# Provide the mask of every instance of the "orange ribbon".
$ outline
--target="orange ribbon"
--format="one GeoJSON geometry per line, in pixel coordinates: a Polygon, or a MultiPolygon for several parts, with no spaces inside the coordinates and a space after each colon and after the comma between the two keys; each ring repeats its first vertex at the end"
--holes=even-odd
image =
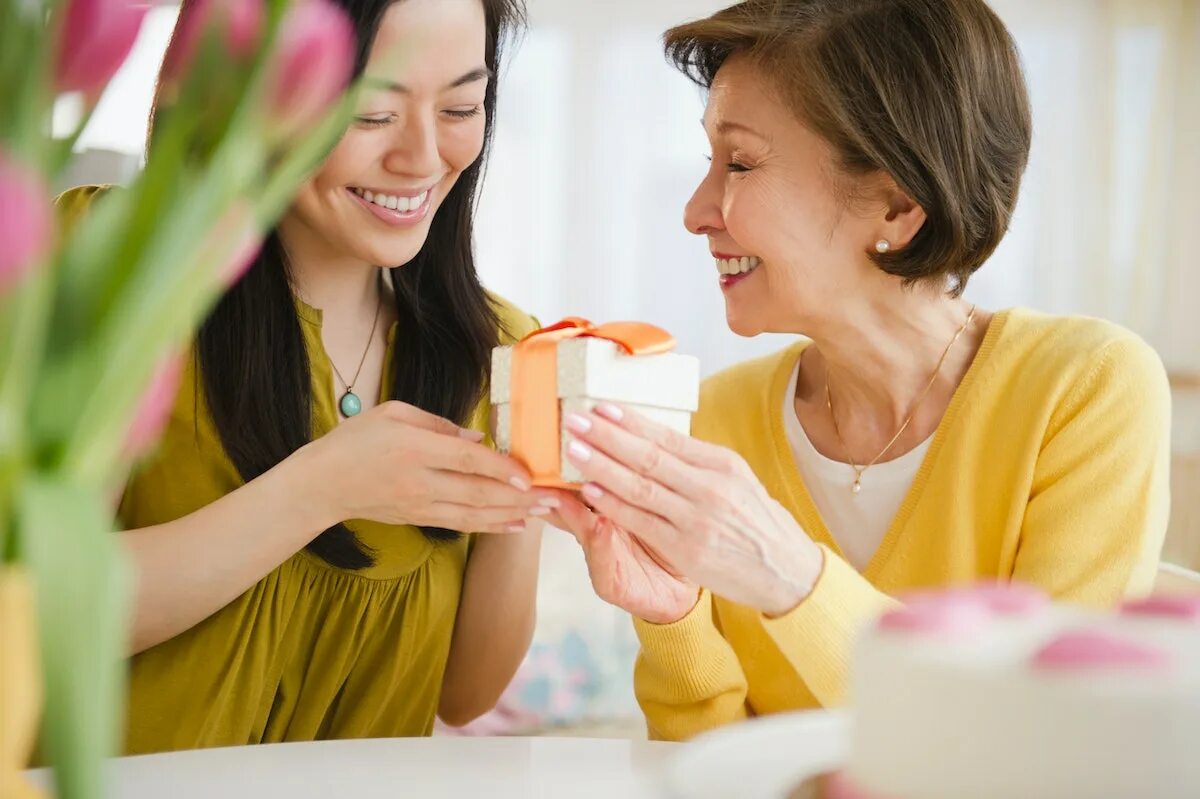
{"type": "Polygon", "coordinates": [[[512,356],[510,386],[511,454],[525,464],[533,476],[535,485],[542,487],[576,488],[561,479],[560,410],[557,382],[557,346],[563,340],[582,337],[599,338],[615,342],[628,355],[650,355],[673,351],[676,344],[674,337],[658,327],[640,322],[618,322],[597,326],[584,318],[570,317],[556,324],[531,333],[515,345],[512,356]]]}

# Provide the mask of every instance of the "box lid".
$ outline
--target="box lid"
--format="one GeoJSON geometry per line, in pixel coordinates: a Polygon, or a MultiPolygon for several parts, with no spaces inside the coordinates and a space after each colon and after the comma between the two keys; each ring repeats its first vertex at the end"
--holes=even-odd
{"type": "MultiPolygon", "coordinates": [[[[558,345],[557,372],[558,394],[559,398],[586,397],[601,400],[691,411],[698,409],[700,366],[697,358],[673,353],[639,356],[627,355],[612,341],[587,336],[560,341],[558,345]]],[[[512,350],[511,346],[493,350],[492,369],[491,402],[497,405],[509,402],[512,350]]]]}

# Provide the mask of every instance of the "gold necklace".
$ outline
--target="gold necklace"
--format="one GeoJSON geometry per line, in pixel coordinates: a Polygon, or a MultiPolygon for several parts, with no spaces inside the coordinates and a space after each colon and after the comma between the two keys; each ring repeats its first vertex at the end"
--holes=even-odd
{"type": "Polygon", "coordinates": [[[341,374],[332,358],[329,358],[330,364],[338,378],[345,387],[345,391],[338,403],[338,409],[344,418],[351,418],[362,412],[362,401],[353,391],[353,387],[357,383],[367,356],[373,342],[383,304],[381,300],[377,306],[375,317],[368,342],[353,380],[348,383],[341,374]]]}
{"type": "Polygon", "coordinates": [[[968,328],[975,317],[977,306],[972,306],[966,320],[944,351],[928,383],[913,405],[907,417],[896,433],[882,450],[868,463],[860,467],[854,462],[849,449],[842,436],[833,408],[828,376],[828,363],[825,367],[825,390],[827,405],[837,438],[847,454],[847,459],[855,474],[855,480],[851,489],[854,494],[860,493],[862,489],[861,479],[866,471],[877,463],[891,448],[909,427],[917,411],[931,390],[949,353],[968,328]]]}

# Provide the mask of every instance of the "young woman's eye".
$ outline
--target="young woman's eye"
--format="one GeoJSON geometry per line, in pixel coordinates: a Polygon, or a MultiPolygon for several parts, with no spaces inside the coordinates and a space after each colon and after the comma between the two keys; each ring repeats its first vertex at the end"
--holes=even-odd
{"type": "Polygon", "coordinates": [[[360,116],[355,119],[356,123],[362,126],[371,127],[380,127],[388,125],[395,120],[394,115],[384,115],[380,116],[360,116]]]}
{"type": "Polygon", "coordinates": [[[482,113],[482,105],[478,105],[471,108],[446,109],[444,113],[453,118],[458,119],[469,119],[478,116],[482,113]]]}

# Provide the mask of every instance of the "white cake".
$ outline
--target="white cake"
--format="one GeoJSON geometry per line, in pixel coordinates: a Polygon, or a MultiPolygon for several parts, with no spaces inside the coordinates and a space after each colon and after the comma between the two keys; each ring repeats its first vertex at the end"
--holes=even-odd
{"type": "Polygon", "coordinates": [[[1200,797],[1200,599],[1159,597],[1128,605],[1121,612],[1102,614],[1055,606],[1031,589],[992,587],[917,597],[884,618],[861,638],[854,656],[851,699],[854,713],[851,754],[844,777],[855,788],[832,791],[831,795],[915,799],[1074,799],[1078,797],[1200,797]]]}

